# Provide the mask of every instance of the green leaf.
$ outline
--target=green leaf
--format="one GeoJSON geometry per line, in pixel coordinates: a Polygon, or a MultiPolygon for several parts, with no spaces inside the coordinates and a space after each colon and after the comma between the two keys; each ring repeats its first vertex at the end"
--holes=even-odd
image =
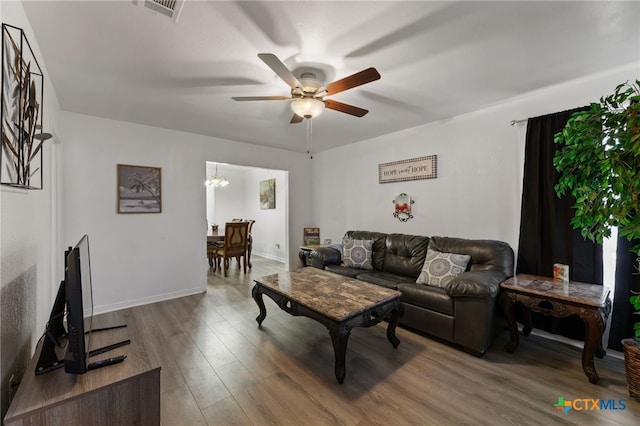
{"type": "Polygon", "coordinates": [[[632,295],[629,300],[630,302],[633,306],[635,310],[640,310],[640,296],[636,295],[632,295]]]}

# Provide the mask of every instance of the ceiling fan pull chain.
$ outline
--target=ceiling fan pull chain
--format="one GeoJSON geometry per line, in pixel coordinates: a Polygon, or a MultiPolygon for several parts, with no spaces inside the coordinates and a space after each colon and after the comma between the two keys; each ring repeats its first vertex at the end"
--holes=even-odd
{"type": "Polygon", "coordinates": [[[312,160],[313,156],[311,152],[312,132],[312,118],[307,118],[307,155],[308,153],[312,160]]]}

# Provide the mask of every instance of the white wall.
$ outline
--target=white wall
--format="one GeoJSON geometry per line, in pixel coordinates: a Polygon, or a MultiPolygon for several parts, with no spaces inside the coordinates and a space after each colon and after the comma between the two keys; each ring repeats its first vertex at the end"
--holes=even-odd
{"type": "MultiPolygon", "coordinates": [[[[64,157],[63,186],[64,226],[63,239],[65,245],[72,245],[85,233],[90,236],[94,290],[94,308],[97,313],[203,291],[206,287],[206,271],[208,267],[204,249],[206,242],[205,161],[213,161],[289,171],[289,202],[298,206],[289,212],[286,200],[282,205],[289,220],[285,244],[294,247],[302,240],[302,224],[311,214],[309,191],[308,160],[305,155],[214,138],[63,112],[59,131],[64,157]],[[162,214],[116,214],[116,167],[117,163],[162,167],[162,214]]],[[[297,250],[291,250],[288,260],[296,267],[297,250]]]]}
{"type": "MultiPolygon", "coordinates": [[[[226,177],[229,181],[229,185],[222,188],[209,188],[208,193],[213,195],[212,199],[215,199],[215,206],[214,213],[208,216],[210,224],[218,224],[222,231],[225,223],[230,221],[235,218],[243,218],[248,217],[246,210],[246,189],[249,184],[246,169],[230,166],[218,165],[219,174],[226,177]]],[[[208,178],[211,175],[207,173],[208,178]]]]}
{"type": "MultiPolygon", "coordinates": [[[[248,175],[247,185],[245,189],[245,206],[247,213],[246,217],[256,220],[253,226],[253,253],[274,260],[285,261],[287,244],[286,233],[286,208],[288,196],[288,174],[280,170],[251,169],[248,175]],[[275,209],[261,210],[259,200],[259,182],[268,179],[276,179],[276,198],[275,209]]],[[[298,251],[299,241],[292,241],[291,251],[295,258],[298,251]]],[[[293,264],[294,270],[298,265],[298,261],[293,264]]],[[[296,199],[296,204],[292,204],[294,211],[297,205],[296,199]]]]}
{"type": "MultiPolygon", "coordinates": [[[[510,120],[533,117],[586,105],[613,91],[618,83],[637,78],[640,73],[640,65],[634,64],[610,72],[531,93],[501,104],[448,120],[426,125],[316,154],[313,161],[314,218],[321,231],[321,237],[339,241],[346,230],[355,229],[405,233],[430,236],[434,235],[505,240],[517,250],[519,229],[525,125],[510,126],[510,120]],[[424,156],[436,154],[438,163],[437,179],[378,184],[378,164],[424,156]],[[414,198],[413,219],[403,223],[394,218],[392,200],[402,191],[414,198]]],[[[356,124],[367,125],[365,117],[356,124]]]]}
{"type": "Polygon", "coordinates": [[[0,327],[1,333],[0,342],[1,410],[0,417],[6,413],[8,398],[8,380],[13,373],[18,381],[22,376],[35,348],[36,342],[42,334],[51,309],[53,289],[58,287],[62,266],[62,257],[57,257],[52,248],[58,245],[59,222],[57,196],[59,189],[59,147],[55,130],[59,105],[36,41],[20,2],[0,2],[0,21],[23,29],[27,38],[44,73],[44,115],[43,130],[54,134],[54,138],[46,141],[43,150],[43,190],[20,190],[5,186],[0,187],[0,327]]]}

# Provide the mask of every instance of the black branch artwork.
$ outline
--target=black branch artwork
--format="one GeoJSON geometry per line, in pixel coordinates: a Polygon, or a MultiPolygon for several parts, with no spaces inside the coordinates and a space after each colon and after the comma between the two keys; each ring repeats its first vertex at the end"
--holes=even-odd
{"type": "Polygon", "coordinates": [[[42,148],[45,141],[51,138],[51,134],[42,132],[42,115],[43,75],[22,29],[2,23],[2,96],[1,112],[2,160],[0,174],[2,184],[29,189],[42,189],[42,148]]]}

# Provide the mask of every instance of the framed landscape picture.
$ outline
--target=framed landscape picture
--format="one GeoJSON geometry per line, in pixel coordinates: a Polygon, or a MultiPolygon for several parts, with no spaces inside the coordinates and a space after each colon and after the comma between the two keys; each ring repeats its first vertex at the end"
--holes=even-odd
{"type": "Polygon", "coordinates": [[[259,187],[260,209],[275,209],[276,205],[275,194],[276,179],[274,178],[259,182],[259,187]]]}
{"type": "Polygon", "coordinates": [[[117,164],[117,171],[118,200],[117,213],[161,213],[161,168],[154,167],[117,164]]]}

